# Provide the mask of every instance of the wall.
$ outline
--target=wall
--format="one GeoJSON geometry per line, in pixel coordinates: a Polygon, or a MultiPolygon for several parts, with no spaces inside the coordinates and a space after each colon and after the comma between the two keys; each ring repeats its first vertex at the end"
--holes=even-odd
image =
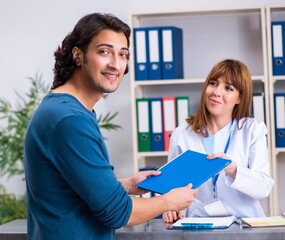
{"type": "MultiPolygon", "coordinates": [[[[22,94],[26,93],[30,83],[27,77],[34,76],[36,72],[43,73],[43,78],[47,83],[51,83],[53,78],[53,52],[61,42],[68,32],[70,32],[77,21],[83,16],[92,12],[105,12],[112,13],[126,22],[129,21],[128,17],[131,12],[180,10],[191,9],[243,7],[284,4],[284,0],[207,0],[192,1],[186,0],[148,0],[140,1],[128,0],[120,1],[110,0],[107,5],[104,1],[92,0],[81,0],[80,2],[72,0],[50,1],[25,0],[21,1],[11,0],[7,1],[1,0],[0,15],[0,52],[1,80],[0,97],[5,98],[16,104],[16,96],[14,90],[22,94]]],[[[116,119],[116,123],[122,126],[122,130],[105,133],[111,161],[115,167],[115,171],[118,177],[123,177],[132,174],[133,170],[132,154],[131,115],[129,76],[127,75],[116,93],[111,94],[107,100],[102,100],[95,106],[96,112],[119,111],[119,114],[116,119]]],[[[5,177],[1,177],[0,184],[4,182],[8,190],[17,194],[22,194],[25,190],[24,183],[19,178],[7,180],[5,177]]]]}

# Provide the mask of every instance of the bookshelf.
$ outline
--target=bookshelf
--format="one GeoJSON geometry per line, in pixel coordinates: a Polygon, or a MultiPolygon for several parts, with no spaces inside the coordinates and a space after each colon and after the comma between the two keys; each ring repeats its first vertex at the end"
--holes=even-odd
{"type": "MultiPolygon", "coordinates": [[[[263,93],[265,97],[265,112],[266,122],[268,129],[268,149],[271,153],[270,116],[269,105],[268,70],[268,63],[266,37],[266,19],[265,8],[261,7],[254,8],[214,9],[187,10],[178,12],[153,12],[131,13],[129,16],[129,23],[132,28],[139,27],[162,26],[175,26],[183,29],[183,49],[184,79],[162,80],[144,80],[137,81],[135,78],[135,71],[130,71],[132,121],[133,137],[133,145],[134,171],[137,172],[141,168],[148,166],[153,167],[158,167],[167,162],[167,152],[138,152],[137,124],[135,99],[145,97],[182,96],[188,96],[190,101],[190,114],[195,114],[199,100],[202,85],[208,73],[214,65],[221,60],[227,58],[232,58],[241,60],[247,65],[252,75],[255,94],[263,93]]],[[[130,67],[134,69],[134,44],[132,40],[131,45],[131,52],[130,67]]],[[[272,208],[269,203],[269,198],[263,204],[268,215],[272,208]]]]}
{"type": "MultiPolygon", "coordinates": [[[[284,162],[285,154],[285,148],[276,147],[275,132],[275,124],[274,101],[274,93],[281,92],[285,93],[285,76],[273,76],[272,53],[272,40],[271,33],[272,35],[271,26],[271,21],[285,21],[285,5],[283,6],[277,6],[267,7],[266,10],[267,37],[268,46],[268,59],[269,89],[270,104],[271,128],[272,129],[271,134],[272,152],[271,150],[272,164],[272,175],[275,181],[273,190],[272,195],[272,207],[271,212],[276,215],[285,210],[285,193],[284,188],[281,188],[282,184],[284,185],[285,182],[284,173],[282,174],[285,168],[285,160],[284,162]]],[[[284,42],[283,45],[284,48],[284,42]]]]}

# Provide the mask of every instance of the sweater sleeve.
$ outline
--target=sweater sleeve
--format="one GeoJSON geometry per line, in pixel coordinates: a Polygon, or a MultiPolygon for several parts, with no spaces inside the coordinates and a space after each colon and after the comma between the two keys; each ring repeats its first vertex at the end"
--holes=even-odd
{"type": "Polygon", "coordinates": [[[117,179],[113,171],[113,166],[110,165],[107,150],[102,137],[97,123],[86,117],[78,116],[70,116],[57,123],[51,136],[49,143],[49,148],[51,160],[59,173],[65,180],[72,190],[76,192],[79,198],[83,199],[90,209],[95,218],[103,224],[111,228],[119,228],[123,226],[127,223],[131,213],[132,207],[132,201],[123,187],[117,179]]]}

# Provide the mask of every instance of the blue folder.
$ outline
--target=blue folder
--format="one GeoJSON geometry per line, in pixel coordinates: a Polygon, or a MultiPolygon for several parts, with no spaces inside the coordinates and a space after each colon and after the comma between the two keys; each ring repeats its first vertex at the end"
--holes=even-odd
{"type": "Polygon", "coordinates": [[[285,21],[275,21],[271,23],[272,25],[272,61],[273,75],[285,75],[285,21]]]}
{"type": "Polygon", "coordinates": [[[161,174],[157,176],[152,176],[141,182],[137,186],[143,189],[157,193],[162,194],[166,193],[175,188],[183,187],[191,183],[193,184],[192,188],[195,189],[197,188],[232,162],[231,160],[226,159],[218,158],[211,160],[206,159],[207,155],[189,150],[188,150],[183,153],[157,170],[161,172],[161,174]]]}
{"type": "Polygon", "coordinates": [[[275,93],[274,96],[274,101],[275,127],[275,141],[276,147],[285,147],[285,93],[275,93]]]}
{"type": "Polygon", "coordinates": [[[181,79],[184,77],[183,66],[183,32],[181,28],[179,28],[171,26],[163,26],[165,27],[161,27],[162,35],[161,34],[162,44],[162,75],[163,79],[181,79]]]}
{"type": "Polygon", "coordinates": [[[135,76],[136,80],[147,80],[149,79],[148,60],[148,45],[147,32],[147,28],[134,28],[133,32],[134,34],[134,48],[135,68],[135,76]]]}
{"type": "Polygon", "coordinates": [[[162,105],[162,98],[151,98],[149,99],[150,105],[150,116],[151,122],[150,120],[151,132],[151,151],[164,151],[164,145],[163,128],[163,124],[162,105]]]}
{"type": "Polygon", "coordinates": [[[149,80],[161,80],[162,78],[162,69],[161,64],[162,66],[162,59],[161,61],[162,56],[161,35],[161,31],[160,27],[148,27],[147,29],[148,49],[148,64],[149,76],[149,80]]]}

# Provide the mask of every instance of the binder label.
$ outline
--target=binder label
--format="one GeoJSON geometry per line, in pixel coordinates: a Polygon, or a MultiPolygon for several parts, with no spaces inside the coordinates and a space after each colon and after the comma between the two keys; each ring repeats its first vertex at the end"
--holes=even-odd
{"type": "Polygon", "coordinates": [[[149,125],[148,121],[142,120],[145,119],[149,119],[149,113],[148,106],[148,102],[144,101],[142,102],[138,102],[138,117],[139,115],[138,128],[139,132],[149,132],[149,125]]]}
{"type": "MultiPolygon", "coordinates": [[[[164,104],[165,104],[164,110],[165,112],[164,116],[172,116],[175,112],[175,105],[173,101],[169,101],[165,100],[164,104]]],[[[165,120],[165,130],[167,131],[171,131],[176,128],[175,123],[176,125],[175,121],[175,118],[168,118],[166,122],[165,120]]]]}
{"type": "Polygon", "coordinates": [[[152,102],[152,117],[154,120],[152,122],[152,132],[155,133],[162,133],[163,129],[162,128],[161,118],[162,119],[161,102],[162,101],[156,101],[152,102]],[[158,121],[159,119],[160,121],[158,121]]]}
{"type": "Polygon", "coordinates": [[[276,57],[283,57],[283,51],[282,34],[282,25],[274,25],[272,30],[273,32],[273,56],[276,57]]]}
{"type": "Polygon", "coordinates": [[[181,99],[177,101],[177,124],[178,126],[184,123],[185,121],[188,117],[188,100],[186,99],[181,99]]]}
{"type": "Polygon", "coordinates": [[[150,62],[159,62],[159,44],[158,31],[156,30],[150,30],[149,33],[149,50],[150,58],[150,62]]]}
{"type": "Polygon", "coordinates": [[[147,59],[146,54],[146,40],[145,31],[137,31],[136,34],[136,42],[138,47],[136,49],[136,55],[137,57],[136,62],[139,63],[146,63],[147,59]]]}
{"type": "Polygon", "coordinates": [[[285,128],[285,107],[284,102],[285,98],[282,96],[277,96],[276,99],[276,106],[278,106],[278,110],[276,112],[276,126],[277,124],[276,128],[278,128],[276,129],[285,128]]]}
{"type": "Polygon", "coordinates": [[[162,31],[163,45],[163,61],[166,62],[173,62],[173,50],[172,35],[172,31],[170,30],[164,30],[162,31]]]}

